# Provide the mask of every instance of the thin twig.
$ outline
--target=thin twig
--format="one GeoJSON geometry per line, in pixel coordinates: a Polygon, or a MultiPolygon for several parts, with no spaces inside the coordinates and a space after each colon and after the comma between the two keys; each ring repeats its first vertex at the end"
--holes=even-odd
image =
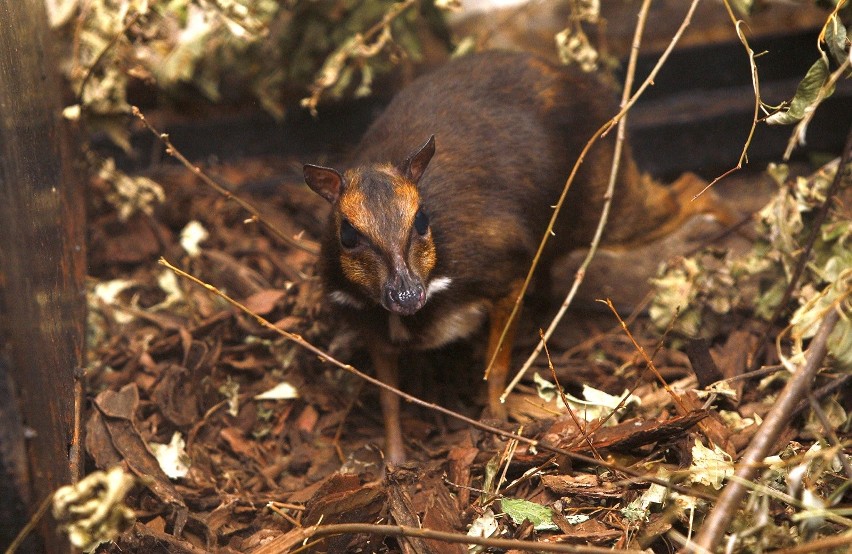
{"type": "MultiPolygon", "coordinates": [[[[583,281],[587,270],[597,252],[606,226],[614,195],[626,133],[627,114],[625,114],[618,123],[617,133],[608,185],[604,197],[604,203],[598,223],[588,251],[575,275],[574,282],[556,314],[534,350],[508,386],[501,397],[501,401],[505,402],[508,393],[513,389],[539,356],[547,341],[549,341],[573,300],[583,281]]],[[[650,8],[651,0],[644,0],[639,12],[631,49],[620,106],[622,109],[629,102],[634,79],[642,35],[650,8]]]]}
{"type": "MultiPolygon", "coordinates": [[[[653,361],[653,359],[662,347],[663,339],[658,343],[657,347],[652,356],[648,355],[643,347],[638,343],[626,324],[619,315],[615,307],[610,299],[597,300],[607,305],[621,325],[623,330],[630,340],[636,350],[644,360],[647,369],[651,371],[672,399],[677,410],[682,415],[686,415],[689,411],[682,399],[671,387],[656,367],[653,361]]],[[[714,442],[710,430],[703,421],[699,421],[696,425],[710,442],[714,442]]],[[[677,317],[677,312],[669,325],[665,333],[669,333],[673,326],[674,321],[677,317]]]]}
{"type": "Polygon", "coordinates": [[[417,3],[417,0],[405,0],[405,1],[395,5],[383,16],[382,20],[374,24],[371,28],[364,32],[362,36],[365,41],[373,40],[381,31],[392,23],[406,10],[417,3]]]}
{"type": "Polygon", "coordinates": [[[292,510],[302,512],[306,511],[305,505],[276,501],[270,501],[269,504],[275,506],[280,509],[292,510]]]}
{"type": "MultiPolygon", "coordinates": [[[[616,325],[611,328],[601,333],[596,333],[588,338],[570,348],[561,355],[561,358],[569,359],[575,354],[579,352],[590,350],[596,345],[608,339],[614,338],[622,341],[621,335],[616,335],[621,329],[621,325],[616,325]]],[[[648,292],[636,305],[631,313],[625,320],[625,324],[632,325],[647,307],[650,303],[653,297],[652,292],[648,292]]]]}
{"type": "Polygon", "coordinates": [[[296,528],[301,527],[300,523],[297,519],[290,515],[283,509],[279,506],[274,503],[267,504],[267,508],[287,521],[296,528]]]}
{"type": "Polygon", "coordinates": [[[362,372],[351,365],[343,363],[298,335],[281,329],[213,286],[174,266],[161,257],[159,263],[174,272],[179,276],[191,281],[211,292],[254,319],[259,325],[274,332],[311,352],[323,360],[340,368],[379,388],[390,391],[410,403],[436,411],[473,427],[508,440],[516,440],[531,447],[561,455],[581,463],[598,466],[628,475],[637,480],[655,483],[680,493],[711,501],[716,497],[699,490],[695,490],[672,483],[667,480],[644,474],[640,471],[603,460],[598,460],[588,456],[550,445],[546,443],[488,425],[436,404],[430,403],[390,386],[378,379],[362,372]]]}
{"type": "Polygon", "coordinates": [[[36,511],[27,523],[21,530],[4,552],[4,554],[14,554],[26,538],[45,515],[51,505],[53,495],[49,494],[41,503],[36,511]]]}
{"type": "Polygon", "coordinates": [[[758,210],[755,211],[746,213],[735,223],[726,227],[715,234],[710,236],[683,252],[680,257],[686,258],[694,256],[699,253],[708,249],[709,246],[715,245],[732,235],[736,234],[750,241],[754,235],[750,231],[741,229],[747,224],[754,221],[754,217],[758,210]]]}
{"type": "MultiPolygon", "coordinates": [[[[549,368],[551,372],[551,376],[565,408],[580,435],[579,442],[585,442],[594,456],[600,460],[602,457],[597,450],[591,439],[591,434],[586,425],[581,424],[576,413],[572,408],[563,388],[559,382],[557,374],[550,355],[549,350],[545,344],[544,350],[549,368]]],[[[542,331],[540,330],[540,334],[544,340],[542,331]]]]}
{"type": "MultiPolygon", "coordinates": [[[[654,375],[674,402],[675,407],[680,415],[686,415],[689,411],[680,396],[674,391],[660,372],[654,362],[654,358],[663,346],[663,340],[659,342],[653,356],[649,356],[642,346],[633,335],[627,325],[621,317],[610,299],[598,300],[606,305],[615,316],[627,336],[633,344],[633,346],[645,362],[646,368],[651,370],[654,375]]],[[[696,425],[710,442],[714,442],[710,429],[707,426],[703,421],[699,421],[696,425]]],[[[677,315],[676,313],[665,332],[668,333],[673,327],[677,315]]]]}
{"type": "Polygon", "coordinates": [[[747,153],[756,129],[758,122],[761,103],[759,76],[756,64],[754,60],[755,56],[742,29],[743,21],[737,19],[728,0],[723,0],[724,5],[732,22],[734,25],[737,36],[745,49],[748,57],[752,82],[754,93],[754,104],[753,115],[751,125],[741,153],[736,165],[715,178],[709,183],[697,194],[692,199],[696,199],[722,179],[741,169],[744,163],[747,163],[747,153]]]}
{"type": "MultiPolygon", "coordinates": [[[[811,506],[807,505],[801,500],[772,486],[756,480],[746,480],[734,474],[728,477],[730,482],[738,484],[757,495],[765,496],[771,499],[787,505],[801,512],[792,516],[791,520],[795,522],[798,516],[806,515],[802,512],[820,513],[825,520],[847,528],[852,528],[852,519],[843,516],[844,509],[822,509],[816,510],[811,506]]],[[[756,469],[766,469],[768,464],[763,462],[756,464],[756,469]]],[[[808,460],[803,456],[799,456],[799,460],[808,460]]],[[[792,465],[791,460],[787,460],[787,466],[792,465]]]]}
{"type": "MultiPolygon", "coordinates": [[[[533,476],[542,473],[547,465],[555,465],[555,455],[542,463],[527,470],[522,475],[506,485],[499,494],[495,493],[489,495],[486,491],[469,487],[465,487],[452,483],[450,484],[458,488],[466,488],[480,493],[482,499],[479,502],[478,506],[487,506],[495,500],[506,495],[507,492],[530,480],[533,476]]],[[[443,481],[449,483],[446,479],[443,481]]]]}
{"type": "Polygon", "coordinates": [[[731,384],[740,381],[748,380],[759,377],[763,377],[777,372],[785,368],[782,364],[778,364],[776,365],[766,366],[756,370],[750,371],[724,379],[718,380],[710,384],[707,388],[712,389],[721,384],[726,383],[731,384]]]}
{"type": "MultiPolygon", "coordinates": [[[[398,525],[378,525],[362,523],[348,523],[344,524],[332,524],[309,527],[302,529],[302,537],[298,542],[315,538],[347,534],[367,534],[400,537],[412,537],[436,540],[456,544],[473,544],[508,550],[517,550],[535,552],[551,552],[581,554],[612,554],[612,549],[608,548],[582,545],[560,544],[488,537],[471,536],[459,533],[445,532],[422,528],[398,525]]],[[[640,554],[644,551],[630,549],[618,550],[627,554],[640,554]]],[[[291,536],[287,536],[288,542],[296,540],[291,536]]]]}
{"type": "Polygon", "coordinates": [[[235,195],[217,183],[197,166],[193,165],[171,142],[168,134],[159,132],[147,119],[138,107],[132,106],[131,111],[134,116],[138,118],[151,133],[163,143],[166,148],[166,152],[177,160],[207,185],[228,200],[232,200],[252,216],[247,221],[259,223],[276,237],[293,247],[314,255],[319,255],[319,245],[311,241],[294,238],[284,234],[265,220],[259,210],[251,204],[235,195]]]}
{"type": "Polygon", "coordinates": [[[837,547],[852,545],[852,533],[848,532],[840,535],[826,537],[792,547],[768,551],[765,551],[765,554],[805,554],[813,552],[826,552],[837,547]]]}
{"type": "Polygon", "coordinates": [[[811,230],[806,242],[800,253],[797,263],[784,294],[767,322],[765,329],[752,356],[751,370],[756,369],[759,364],[759,357],[766,346],[771,331],[779,317],[786,309],[801,276],[809,260],[812,249],[817,239],[821,234],[821,228],[827,217],[834,199],[835,194],[839,189],[844,176],[849,170],[848,166],[852,157],[852,127],[850,127],[834,178],[826,193],[824,201],[811,225],[811,230]]]}
{"type": "MultiPolygon", "coordinates": [[[[623,409],[630,398],[642,384],[644,376],[646,371],[651,368],[651,364],[646,363],[645,368],[638,375],[634,385],[627,394],[623,396],[617,405],[604,418],[599,420],[596,424],[587,434],[593,435],[621,410],[623,409]]],[[[658,342],[654,352],[647,358],[653,362],[659,352],[663,347],[668,336],[672,330],[677,319],[679,310],[670,321],[668,326],[658,342]]],[[[635,313],[630,316],[627,320],[623,320],[620,315],[616,313],[616,318],[620,324],[614,330],[622,329],[626,330],[627,339],[631,341],[635,348],[637,344],[629,330],[628,326],[635,318],[635,313]]]]}
{"type": "Polygon", "coordinates": [[[524,296],[531,282],[545,247],[552,233],[568,192],[575,178],[578,171],[591,147],[622,119],[648,87],[652,84],[657,75],[691,21],[700,0],[692,0],[686,15],[672,39],[645,80],[629,100],[615,116],[599,128],[585,145],[577,159],[568,177],[559,199],[553,209],[553,213],[546,229],[542,236],[540,243],[511,312],[502,331],[492,357],[488,364],[485,374],[487,378],[506,337],[509,327],[517,316],[524,296]]]}
{"type": "Polygon", "coordinates": [[[118,41],[135,23],[141,17],[142,13],[137,11],[127,22],[121,30],[113,36],[109,42],[99,53],[87,71],[82,80],[77,95],[77,101],[82,103],[85,90],[89,82],[100,63],[109,51],[116,45],[118,41]]]}
{"type": "MultiPolygon", "coordinates": [[[[500,464],[504,467],[497,482],[492,496],[496,498],[500,497],[502,494],[500,490],[501,486],[506,480],[506,476],[517,449],[518,444],[518,440],[508,440],[500,458],[500,464]]],[[[517,434],[521,434],[523,431],[523,425],[518,430],[517,434]]],[[[483,507],[488,503],[482,503],[483,507]]]]}
{"type": "Polygon", "coordinates": [[[838,448],[837,459],[843,468],[848,479],[852,479],[852,465],[843,450],[841,442],[819,401],[812,390],[808,389],[806,395],[809,403],[814,413],[822,426],[825,433],[828,438],[831,445],[838,448]]]}
{"type": "Polygon", "coordinates": [[[713,509],[706,518],[694,542],[685,546],[685,552],[713,552],[722,540],[735,513],[747,489],[743,484],[753,479],[761,463],[769,453],[774,444],[789,422],[793,410],[810,386],[827,353],[827,340],[839,319],[839,311],[835,309],[829,312],[822,322],[808,349],[807,361],[796,370],[780,394],[744,453],[734,474],[737,479],[731,482],[724,488],[713,509]]]}
{"type": "MultiPolygon", "coordinates": [[[[815,390],[813,394],[819,400],[838,390],[842,389],[852,377],[850,374],[844,374],[837,377],[828,383],[815,390]]],[[[810,405],[807,399],[802,399],[794,410],[794,417],[804,411],[810,405]]]]}
{"type": "Polygon", "coordinates": [[[613,313],[619,322],[622,328],[632,343],[634,347],[643,359],[647,366],[652,372],[663,387],[673,400],[676,407],[681,414],[685,414],[689,411],[682,401],[679,395],[673,390],[665,379],[660,373],[653,361],[652,357],[649,356],[645,350],[637,341],[627,326],[618,313],[610,298],[605,300],[598,300],[598,302],[604,303],[613,313]]]}

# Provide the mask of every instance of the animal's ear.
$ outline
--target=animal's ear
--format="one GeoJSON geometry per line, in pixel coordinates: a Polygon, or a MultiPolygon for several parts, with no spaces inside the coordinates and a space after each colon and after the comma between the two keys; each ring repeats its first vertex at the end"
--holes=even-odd
{"type": "Polygon", "coordinates": [[[331,203],[334,204],[339,197],[343,187],[343,178],[339,172],[334,169],[307,164],[303,167],[305,180],[310,188],[331,203]]]}
{"type": "Polygon", "coordinates": [[[435,152],[435,137],[433,134],[429,139],[405,160],[400,166],[400,170],[405,177],[415,183],[419,181],[425,171],[427,166],[435,152]]]}

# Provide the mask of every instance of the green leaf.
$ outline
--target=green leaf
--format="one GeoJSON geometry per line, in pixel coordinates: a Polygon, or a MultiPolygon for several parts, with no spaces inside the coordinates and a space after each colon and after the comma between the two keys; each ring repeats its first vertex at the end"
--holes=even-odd
{"type": "Polygon", "coordinates": [[[501,499],[501,509],[517,524],[521,524],[527,519],[534,525],[534,529],[538,531],[549,530],[559,530],[552,520],[553,514],[552,510],[548,507],[524,500],[520,499],[501,499]]]}
{"type": "Polygon", "coordinates": [[[848,55],[846,43],[847,41],[848,30],[836,15],[832,15],[829,20],[825,28],[825,42],[831,55],[838,64],[842,64],[848,55]]]}
{"type": "Polygon", "coordinates": [[[829,70],[827,60],[820,57],[811,67],[798,86],[795,95],[791,101],[790,106],[786,111],[773,114],[765,120],[767,124],[784,125],[795,123],[804,117],[808,109],[816,104],[822,88],[829,76],[829,70]]]}

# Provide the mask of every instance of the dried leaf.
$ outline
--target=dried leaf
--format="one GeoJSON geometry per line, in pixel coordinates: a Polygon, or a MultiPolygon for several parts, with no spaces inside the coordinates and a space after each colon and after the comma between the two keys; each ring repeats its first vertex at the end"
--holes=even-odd
{"type": "Polygon", "coordinates": [[[175,432],[172,436],[170,444],[148,443],[160,466],[168,477],[172,479],[178,479],[186,476],[189,470],[190,459],[185,450],[186,443],[179,432],[175,432]]]}
{"type": "Polygon", "coordinates": [[[188,253],[190,257],[197,257],[200,253],[200,243],[204,242],[209,237],[209,233],[200,222],[193,220],[186,224],[180,233],[180,243],[182,248],[188,253]]]}
{"type": "MultiPolygon", "coordinates": [[[[627,406],[641,404],[640,399],[626,391],[620,396],[614,396],[584,384],[583,391],[584,400],[565,393],[564,397],[568,402],[570,408],[587,421],[592,421],[603,417],[610,416],[613,410],[620,406],[619,411],[623,412],[627,406]]],[[[548,381],[534,373],[534,380],[540,397],[548,403],[557,397],[556,387],[548,381]]],[[[619,417],[610,417],[606,424],[613,425],[618,422],[619,417]]],[[[562,404],[562,395],[560,395],[560,408],[565,408],[562,404]]]]}
{"type": "Polygon", "coordinates": [[[583,71],[591,72],[596,69],[598,64],[599,54],[590,42],[586,34],[578,30],[570,29],[566,28],[555,36],[556,45],[560,61],[566,64],[577,63],[583,71]]]}
{"type": "Polygon", "coordinates": [[[67,535],[72,545],[86,552],[93,551],[98,545],[112,540],[132,525],[135,520],[135,512],[124,503],[125,498],[137,481],[120,466],[116,466],[107,471],[95,471],[77,483],[59,488],[53,495],[53,514],[60,527],[67,535]]]}
{"type": "Polygon", "coordinates": [[[734,466],[731,457],[725,452],[714,445],[712,450],[706,447],[696,438],[692,451],[692,456],[693,460],[690,469],[690,476],[689,480],[694,483],[698,483],[710,486],[717,490],[721,489],[723,483],[725,479],[734,474],[734,466]]]}
{"type": "Polygon", "coordinates": [[[114,159],[108,157],[101,165],[98,170],[97,176],[113,188],[106,196],[106,200],[116,208],[120,221],[125,222],[133,215],[140,212],[149,216],[153,214],[156,207],[165,201],[165,193],[162,187],[151,179],[141,176],[129,176],[117,168],[114,159]]]}
{"type": "Polygon", "coordinates": [[[260,315],[267,315],[275,308],[277,303],[286,295],[286,291],[279,289],[266,289],[258,292],[252,295],[245,300],[244,305],[251,311],[260,315]]]}
{"type": "Polygon", "coordinates": [[[182,496],[163,472],[135,425],[135,414],[139,401],[138,388],[133,384],[124,386],[119,392],[107,390],[100,393],[93,402],[105,424],[107,434],[115,449],[134,474],[145,479],[144,483],[156,496],[166,503],[183,507],[184,503],[182,496]]]}
{"type": "MultiPolygon", "coordinates": [[[[469,529],[467,535],[474,537],[482,537],[484,538],[496,536],[499,531],[499,526],[496,518],[492,510],[488,507],[483,514],[474,520],[469,529]]],[[[473,554],[484,551],[485,547],[481,545],[470,545],[468,552],[473,554]]]]}
{"type": "Polygon", "coordinates": [[[275,400],[294,399],[299,397],[298,391],[294,386],[287,382],[282,382],[270,389],[253,397],[256,400],[275,400]]]}

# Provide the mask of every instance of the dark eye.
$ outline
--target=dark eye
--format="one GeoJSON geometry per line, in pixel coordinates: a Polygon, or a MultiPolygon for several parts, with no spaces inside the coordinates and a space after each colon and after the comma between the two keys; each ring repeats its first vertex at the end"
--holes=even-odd
{"type": "Polygon", "coordinates": [[[340,227],[340,242],[343,247],[349,249],[356,247],[360,240],[360,234],[346,219],[342,219],[340,227]]]}
{"type": "Polygon", "coordinates": [[[419,209],[415,215],[413,225],[417,233],[422,236],[426,235],[429,229],[429,221],[428,217],[422,209],[419,209]]]}

